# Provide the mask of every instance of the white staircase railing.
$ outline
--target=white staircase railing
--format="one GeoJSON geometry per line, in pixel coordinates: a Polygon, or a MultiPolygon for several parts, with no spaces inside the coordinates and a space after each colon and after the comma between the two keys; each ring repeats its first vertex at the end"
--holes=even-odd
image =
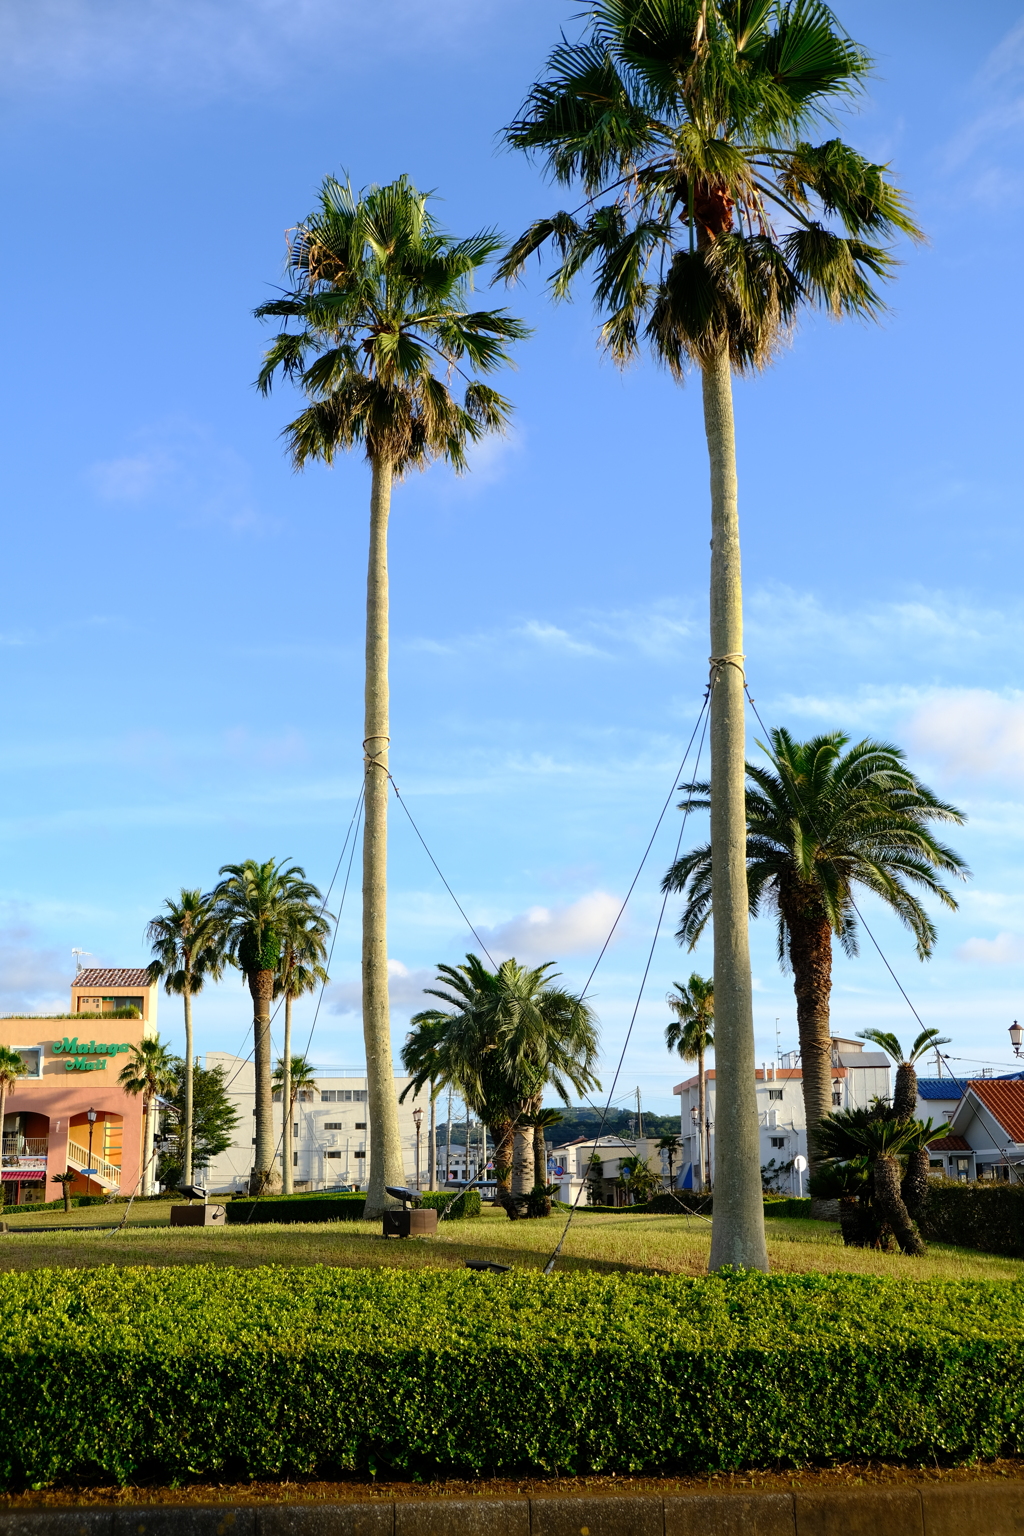
{"type": "Polygon", "coordinates": [[[70,1140],[67,1144],[67,1158],[68,1166],[81,1170],[88,1168],[96,1171],[92,1175],[97,1181],[115,1189],[120,1188],[121,1176],[121,1169],[93,1152],[91,1162],[88,1148],[70,1140]]]}

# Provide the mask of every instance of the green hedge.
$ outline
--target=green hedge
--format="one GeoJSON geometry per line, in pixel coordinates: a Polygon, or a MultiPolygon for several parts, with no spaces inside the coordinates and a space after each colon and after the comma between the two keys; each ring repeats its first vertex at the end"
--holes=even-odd
{"type": "Polygon", "coordinates": [[[1024,1286],[1016,1283],[921,1282],[842,1275],[677,1277],[430,1270],[191,1267],[48,1270],[0,1274],[0,1377],[5,1407],[0,1428],[0,1485],[9,1489],[81,1481],[329,1475],[350,1470],[428,1474],[710,1471],[869,1459],[962,1460],[1024,1453],[1024,1286]]]}
{"type": "Polygon", "coordinates": [[[800,1218],[811,1219],[811,1201],[809,1197],[792,1197],[765,1201],[764,1212],[766,1218],[800,1218]]]}
{"type": "Polygon", "coordinates": [[[309,1195],[268,1197],[257,1199],[234,1199],[226,1204],[226,1219],[228,1224],[271,1223],[314,1223],[363,1220],[366,1201],[365,1195],[347,1194],[323,1194],[318,1197],[309,1195]]]}
{"type": "Polygon", "coordinates": [[[998,1254],[1024,1257],[1024,1185],[992,1182],[970,1183],[930,1181],[926,1200],[918,1223],[923,1236],[930,1239],[998,1254]]]}
{"type": "MultiPolygon", "coordinates": [[[[336,1221],[355,1221],[364,1219],[366,1195],[349,1193],[312,1195],[304,1193],[299,1195],[266,1197],[259,1199],[235,1198],[226,1205],[226,1219],[229,1224],[268,1223],[318,1223],[336,1221]]],[[[453,1201],[446,1220],[481,1215],[481,1198],[478,1190],[464,1191],[453,1201]]],[[[452,1192],[424,1192],[420,1197],[421,1205],[441,1211],[452,1197],[452,1192]]]]}
{"type": "MultiPolygon", "coordinates": [[[[65,1209],[63,1196],[44,1202],[9,1205],[2,1206],[5,1215],[51,1211],[65,1209]]],[[[98,1205],[124,1205],[128,1197],[117,1196],[110,1200],[104,1195],[72,1195],[71,1200],[72,1209],[98,1205]]]]}
{"type": "MultiPolygon", "coordinates": [[[[689,1190],[659,1193],[642,1205],[619,1207],[578,1204],[576,1211],[595,1214],[684,1214],[689,1213],[711,1216],[713,1212],[713,1196],[689,1190]]],[[[810,1198],[767,1198],[764,1203],[765,1217],[810,1217],[810,1198]]],[[[559,1208],[568,1211],[571,1205],[555,1201],[559,1208]]]]}

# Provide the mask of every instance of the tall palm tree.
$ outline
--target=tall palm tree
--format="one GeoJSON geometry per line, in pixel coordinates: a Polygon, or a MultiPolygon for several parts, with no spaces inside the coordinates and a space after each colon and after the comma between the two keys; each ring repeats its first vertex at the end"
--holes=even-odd
{"type": "Polygon", "coordinates": [[[176,1087],[176,1059],[159,1037],[144,1037],[138,1044],[131,1046],[126,1063],[117,1080],[127,1094],[143,1096],[144,1121],[142,1193],[145,1198],[153,1194],[155,1182],[155,1155],[154,1150],[157,1098],[171,1095],[176,1087]]]}
{"type": "MultiPolygon", "coordinates": [[[[283,1050],[280,1064],[282,1072],[282,1104],[293,1104],[290,1070],[292,1059],[292,1005],[296,999],[328,983],[329,978],[323,963],[327,955],[326,940],[330,931],[329,914],[303,908],[294,914],[297,924],[284,935],[278,971],[274,985],[274,996],[284,995],[285,1015],[283,1050]]],[[[283,1155],[283,1193],[293,1193],[293,1177],[292,1118],[287,1113],[284,1117],[283,1155]]]]}
{"type": "Polygon", "coordinates": [[[299,225],[289,251],[290,293],[257,308],[257,316],[295,321],[296,329],[279,333],[267,353],[257,382],[265,394],[279,372],[299,383],[310,403],[283,431],[296,469],[313,459],[330,464],[340,451],[362,445],[371,470],[365,688],[362,984],[371,1141],[367,1216],[379,1214],[386,1205],[385,1184],[401,1184],[404,1175],[391,1052],[386,933],[386,865],[390,730],[387,532],[393,481],[440,458],[464,471],[467,446],[490,432],[504,430],[511,410],[508,401],[471,374],[488,373],[509,361],[505,343],[526,335],[526,328],[504,310],[472,310],[469,301],[474,277],[501,246],[496,233],[486,231],[456,242],[435,221],[424,196],[405,177],[355,196],[350,186],[328,177],[322,185],[318,209],[299,225]],[[467,380],[461,405],[437,371],[467,380]]]}
{"type": "Polygon", "coordinates": [[[211,900],[199,890],[182,888],[178,899],[169,898],[164,901],[164,910],[147,924],[146,936],[155,956],[148,968],[151,981],[156,982],[163,977],[166,993],[182,995],[185,1021],[183,1157],[183,1184],[193,1183],[193,1104],[194,1054],[192,1011],[192,997],[201,991],[206,980],[218,980],[223,970],[222,943],[211,900]]]}
{"type": "MultiPolygon", "coordinates": [[[[0,1045],[0,1163],[2,1163],[2,1151],[4,1119],[6,1111],[6,1102],[8,1095],[14,1091],[18,1079],[24,1075],[27,1069],[24,1061],[17,1051],[5,1045],[0,1045]]],[[[0,1206],[3,1202],[3,1191],[0,1189],[0,1206]]]]}
{"type": "Polygon", "coordinates": [[[565,297],[583,268],[592,269],[603,344],[622,365],[638,354],[642,338],[679,381],[690,364],[700,369],[711,484],[711,673],[710,732],[716,898],[714,971],[718,1000],[717,1100],[720,1131],[711,1266],[767,1267],[760,1180],[752,1005],[744,866],[742,605],[732,374],[757,372],[771,360],[805,304],[833,314],[875,317],[883,309],[875,283],[892,269],[892,253],[875,239],[919,232],[884,171],[833,136],[815,145],[805,135],[832,118],[869,72],[870,62],[817,0],[599,0],[589,9],[590,35],[557,46],[506,137],[511,145],[542,158],[553,179],[578,190],[581,209],[539,220],[514,243],[500,270],[512,279],[532,254],[551,242],[561,259],[552,279],[554,296],[565,297]]]}
{"type": "Polygon", "coordinates": [[[705,1190],[710,1183],[710,1139],[707,1110],[705,1055],[714,1045],[714,982],[693,972],[687,983],[674,983],[674,991],[667,995],[666,1002],[676,1016],[666,1027],[666,1044],[670,1050],[676,1050],[683,1060],[696,1060],[698,1072],[698,1125],[697,1129],[699,1188],[705,1190]]]}
{"type": "Polygon", "coordinates": [[[916,1037],[907,1053],[892,1032],[870,1028],[858,1033],[858,1037],[878,1045],[888,1054],[896,1069],[896,1075],[892,1107],[898,1119],[909,1120],[915,1116],[917,1105],[917,1083],[916,1062],[927,1052],[949,1042],[949,1038],[941,1036],[937,1028],[925,1028],[916,1037]]]}
{"type": "MultiPolygon", "coordinates": [[[[958,904],[939,878],[939,871],[967,878],[965,862],[931,834],[929,821],[963,823],[962,812],[940,800],[906,767],[904,752],[891,744],[865,739],[848,749],[849,737],[841,732],[826,733],[801,744],[781,727],[770,732],[769,765],[747,764],[747,883],[751,915],[769,911],[777,916],[779,960],[791,967],[796,998],[804,1105],[812,1170],[820,1160],[813,1129],[832,1109],[832,1057],[830,1003],[833,935],[849,956],[858,953],[855,889],[858,885],[884,902],[914,935],[919,959],[929,958],[936,939],[934,924],[909,885],[916,884],[954,911],[958,904]]],[[[712,878],[712,844],[706,844],[680,857],[664,877],[663,889],[685,892],[686,900],[677,937],[692,948],[700,938],[717,900],[712,878]]],[[[708,807],[708,784],[683,785],[690,808],[708,807]]]]}
{"type": "Polygon", "coordinates": [[[414,1030],[426,1029],[437,1044],[432,1066],[436,1083],[456,1088],[489,1129],[493,1142],[498,1196],[510,1216],[517,1217],[535,1181],[533,1144],[523,1118],[538,1113],[544,1090],[550,1086],[566,1105],[570,1103],[569,1086],[581,1093],[599,1085],[592,1071],[597,1052],[596,1020],[592,1009],[580,997],[554,984],[558,977],[549,975],[554,961],[530,970],[509,958],[491,973],[476,955],[468,954],[464,966],[437,965],[440,987],[424,989],[448,1007],[423,1011],[411,1020],[414,1030]]]}
{"type": "Polygon", "coordinates": [[[283,1138],[283,1193],[288,1194],[295,1192],[292,1166],[293,1154],[293,1132],[294,1109],[300,1093],[311,1097],[316,1090],[315,1072],[305,1055],[279,1058],[272,1077],[272,1088],[274,1093],[281,1092],[284,1133],[283,1138]]]}
{"type": "Polygon", "coordinates": [[[523,1118],[523,1123],[532,1129],[533,1140],[534,1184],[547,1185],[547,1154],[545,1131],[561,1123],[564,1118],[562,1112],[553,1108],[536,1110],[523,1118]]]}
{"type": "Polygon", "coordinates": [[[249,859],[240,864],[222,866],[219,872],[222,878],[211,895],[227,961],[241,969],[254,1003],[255,1153],[250,1185],[252,1194],[263,1194],[277,1186],[271,1076],[271,1004],[283,946],[288,936],[323,910],[324,902],[319,890],[306,880],[303,868],[270,859],[262,863],[249,859]]]}

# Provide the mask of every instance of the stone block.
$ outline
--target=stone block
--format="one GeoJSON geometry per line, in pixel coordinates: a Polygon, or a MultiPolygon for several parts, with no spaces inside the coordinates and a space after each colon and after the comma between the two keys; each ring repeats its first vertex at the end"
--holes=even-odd
{"type": "Polygon", "coordinates": [[[923,1511],[925,1536],[1024,1536],[1024,1481],[1008,1480],[997,1482],[922,1485],[920,1491],[923,1511]]]}
{"type": "Polygon", "coordinates": [[[820,1491],[794,1493],[797,1536],[924,1536],[921,1501],[917,1488],[833,1488],[820,1491]]]}
{"type": "Polygon", "coordinates": [[[429,1500],[395,1500],[395,1536],[530,1536],[530,1505],[526,1499],[460,1499],[436,1497],[429,1500]]]}
{"type": "Polygon", "coordinates": [[[628,1496],[609,1495],[541,1498],[531,1500],[531,1536],[664,1536],[664,1510],[661,1496],[637,1495],[628,1496]]]}
{"type": "Polygon", "coordinates": [[[312,1503],[260,1506],[257,1510],[257,1536],[394,1536],[394,1504],[390,1499],[376,1499],[337,1504],[312,1503]]]}
{"type": "Polygon", "coordinates": [[[666,1496],[664,1501],[665,1521],[665,1536],[795,1536],[795,1512],[791,1493],[718,1493],[666,1496]]]}

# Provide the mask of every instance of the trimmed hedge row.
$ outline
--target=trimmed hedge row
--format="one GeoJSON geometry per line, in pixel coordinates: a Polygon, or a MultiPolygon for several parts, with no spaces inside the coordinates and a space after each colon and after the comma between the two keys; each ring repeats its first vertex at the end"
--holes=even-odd
{"type": "MultiPolygon", "coordinates": [[[[227,1224],[272,1223],[318,1223],[340,1221],[358,1221],[364,1219],[366,1196],[362,1194],[304,1194],[295,1196],[277,1196],[258,1199],[234,1199],[226,1205],[227,1224]]],[[[481,1215],[481,1198],[478,1190],[463,1191],[453,1201],[451,1192],[423,1192],[419,1198],[421,1206],[441,1211],[452,1201],[445,1220],[481,1215]]]]}
{"type": "Polygon", "coordinates": [[[924,1238],[997,1254],[1024,1258],[1024,1185],[992,1182],[970,1183],[931,1181],[918,1224],[924,1238]]]}
{"type": "Polygon", "coordinates": [[[1019,1455],[1024,1448],[1024,1286],[1016,1283],[918,1282],[844,1275],[738,1275],[695,1278],[514,1271],[501,1276],[465,1270],[193,1267],[45,1270],[0,1274],[0,1377],[5,1408],[0,1428],[0,1485],[8,1489],[65,1482],[213,1476],[230,1478],[398,1470],[411,1473],[711,1471],[872,1458],[917,1461],[1019,1455]]]}
{"type": "MultiPolygon", "coordinates": [[[[577,1213],[609,1214],[684,1214],[688,1213],[711,1216],[713,1212],[713,1196],[689,1190],[659,1193],[643,1204],[619,1207],[579,1204],[576,1208],[577,1213]]],[[[809,1198],[785,1198],[765,1199],[764,1212],[766,1217],[811,1217],[811,1203],[809,1198]]],[[[567,1212],[572,1206],[560,1201],[554,1203],[567,1212]]]]}

